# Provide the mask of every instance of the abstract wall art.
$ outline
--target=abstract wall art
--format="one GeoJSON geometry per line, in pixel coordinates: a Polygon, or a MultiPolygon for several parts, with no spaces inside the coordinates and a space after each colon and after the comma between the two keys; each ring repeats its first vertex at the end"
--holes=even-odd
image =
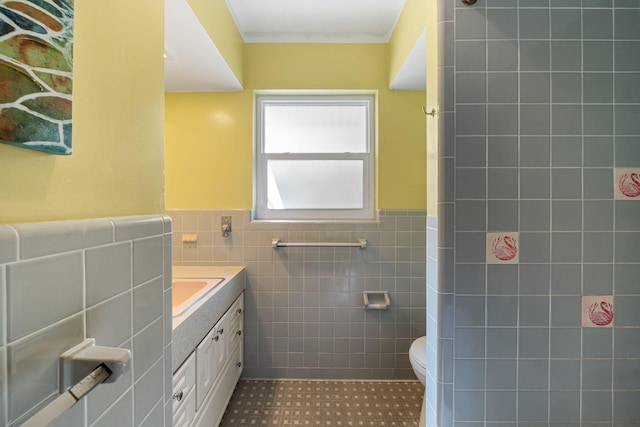
{"type": "Polygon", "coordinates": [[[0,0],[0,143],[54,154],[67,155],[72,154],[72,77],[73,55],[73,27],[74,7],[73,0],[0,0]]]}

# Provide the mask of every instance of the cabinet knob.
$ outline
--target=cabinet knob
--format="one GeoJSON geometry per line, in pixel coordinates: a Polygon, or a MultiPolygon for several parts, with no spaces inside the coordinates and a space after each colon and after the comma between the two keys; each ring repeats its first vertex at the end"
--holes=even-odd
{"type": "Polygon", "coordinates": [[[238,308],[237,311],[238,314],[241,314],[243,310],[241,309],[243,308],[238,308]]]}
{"type": "Polygon", "coordinates": [[[173,399],[179,402],[182,400],[183,396],[183,391],[179,391],[181,392],[175,393],[172,397],[173,399]]]}
{"type": "Polygon", "coordinates": [[[242,335],[242,331],[240,330],[239,330],[237,331],[237,335],[240,335],[238,336],[242,335]]]}
{"type": "Polygon", "coordinates": [[[219,336],[217,335],[213,337],[212,336],[212,340],[217,341],[219,340],[219,336]]]}
{"type": "Polygon", "coordinates": [[[224,330],[223,328],[222,328],[218,330],[218,334],[223,334],[224,330]]]}
{"type": "Polygon", "coordinates": [[[242,366],[242,363],[241,362],[237,362],[236,365],[238,368],[242,366]]]}

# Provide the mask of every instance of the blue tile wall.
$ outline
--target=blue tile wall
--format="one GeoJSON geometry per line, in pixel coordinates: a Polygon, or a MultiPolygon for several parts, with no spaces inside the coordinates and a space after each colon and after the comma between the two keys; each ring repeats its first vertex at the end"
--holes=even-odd
{"type": "Polygon", "coordinates": [[[427,311],[440,324],[437,350],[442,358],[435,379],[438,391],[432,397],[432,426],[620,426],[640,423],[640,318],[638,314],[640,265],[637,247],[640,237],[640,199],[618,197],[616,168],[640,169],[640,1],[631,0],[479,0],[470,7],[457,0],[439,0],[440,50],[440,91],[453,94],[454,104],[441,106],[439,149],[440,181],[438,229],[452,238],[439,237],[438,266],[453,265],[452,275],[439,275],[437,309],[427,311]],[[518,264],[487,264],[486,233],[519,233],[518,264]],[[613,299],[614,321],[606,327],[590,327],[589,312],[595,308],[584,302],[600,296],[613,299]]]}
{"type": "Polygon", "coordinates": [[[50,222],[0,226],[0,426],[18,427],[58,396],[59,355],[88,338],[95,338],[96,345],[126,348],[132,352],[131,369],[113,384],[101,384],[84,399],[55,419],[50,426],[86,426],[141,425],[168,426],[172,425],[171,316],[171,263],[171,221],[169,217],[152,215],[144,216],[50,222]]]}
{"type": "MultiPolygon", "coordinates": [[[[167,213],[173,218],[173,264],[178,265],[245,265],[247,273],[245,300],[245,378],[359,379],[415,379],[408,357],[409,346],[414,339],[426,334],[426,290],[425,285],[428,256],[432,263],[437,263],[435,220],[430,228],[431,244],[427,249],[427,219],[425,211],[381,211],[377,222],[335,223],[293,223],[251,222],[250,211],[212,211],[172,210],[167,213]],[[344,242],[367,238],[367,248],[271,248],[274,236],[285,242],[344,242]],[[389,290],[391,305],[387,311],[363,310],[362,290],[389,290]],[[232,215],[233,232],[229,239],[221,238],[220,215],[232,215]],[[197,233],[198,245],[186,245],[181,242],[182,233],[197,233]]],[[[431,282],[437,281],[437,272],[431,282]]]]}

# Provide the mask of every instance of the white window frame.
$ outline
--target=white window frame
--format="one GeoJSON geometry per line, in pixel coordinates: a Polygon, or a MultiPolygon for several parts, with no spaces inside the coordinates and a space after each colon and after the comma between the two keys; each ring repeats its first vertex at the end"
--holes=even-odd
{"type": "Polygon", "coordinates": [[[254,195],[254,203],[253,220],[327,221],[336,220],[375,220],[374,201],[375,184],[374,171],[375,137],[375,94],[328,94],[324,95],[314,94],[264,94],[256,93],[255,100],[255,119],[254,136],[255,140],[254,195]],[[264,119],[265,105],[359,105],[367,107],[366,151],[362,153],[265,153],[264,146],[264,119]],[[359,209],[269,209],[267,203],[267,164],[269,160],[363,160],[363,207],[359,209]]]}

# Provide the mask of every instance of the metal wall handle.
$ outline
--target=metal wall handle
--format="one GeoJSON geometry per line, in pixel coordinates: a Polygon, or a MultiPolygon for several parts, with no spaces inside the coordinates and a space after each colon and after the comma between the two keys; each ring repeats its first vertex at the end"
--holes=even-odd
{"type": "Polygon", "coordinates": [[[272,238],[272,247],[276,249],[280,247],[357,247],[363,249],[367,247],[367,240],[363,238],[358,240],[358,242],[343,242],[345,243],[337,242],[295,242],[297,243],[289,242],[287,243],[283,242],[278,238],[272,238]]]}

